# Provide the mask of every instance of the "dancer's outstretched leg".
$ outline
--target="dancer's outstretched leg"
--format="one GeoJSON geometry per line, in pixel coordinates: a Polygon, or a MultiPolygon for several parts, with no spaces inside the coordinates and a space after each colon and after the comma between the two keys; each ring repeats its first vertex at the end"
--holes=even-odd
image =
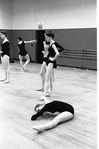
{"type": "Polygon", "coordinates": [[[45,124],[43,125],[35,126],[31,127],[38,132],[39,132],[39,133],[49,129],[51,129],[55,127],[60,123],[65,122],[73,118],[73,114],[69,112],[65,111],[67,112],[63,112],[61,113],[52,120],[52,121],[45,124]]]}

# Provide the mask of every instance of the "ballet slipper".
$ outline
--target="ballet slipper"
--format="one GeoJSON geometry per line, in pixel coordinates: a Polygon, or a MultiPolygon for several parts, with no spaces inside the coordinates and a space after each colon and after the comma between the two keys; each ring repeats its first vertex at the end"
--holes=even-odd
{"type": "Polygon", "coordinates": [[[1,80],[0,79],[1,82],[5,82],[7,80],[5,79],[1,80]]]}
{"type": "Polygon", "coordinates": [[[45,97],[43,94],[40,98],[40,101],[43,101],[45,97]]]}
{"type": "Polygon", "coordinates": [[[7,79],[4,83],[4,84],[8,84],[9,82],[7,79]]]}
{"type": "Polygon", "coordinates": [[[39,126],[33,126],[32,128],[39,133],[43,132],[44,130],[45,129],[41,129],[43,128],[39,126]]]}
{"type": "Polygon", "coordinates": [[[44,88],[43,87],[39,89],[36,89],[36,91],[44,91],[44,88]]]}
{"type": "Polygon", "coordinates": [[[45,104],[50,103],[50,101],[46,98],[48,97],[43,96],[43,99],[45,104]]]}
{"type": "Polygon", "coordinates": [[[52,91],[48,91],[50,92],[47,92],[46,97],[50,97],[52,95],[52,91]]]}

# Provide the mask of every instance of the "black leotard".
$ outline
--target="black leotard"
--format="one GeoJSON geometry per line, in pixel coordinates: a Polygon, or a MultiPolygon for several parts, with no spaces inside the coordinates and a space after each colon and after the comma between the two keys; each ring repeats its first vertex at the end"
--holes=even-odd
{"type": "Polygon", "coordinates": [[[9,51],[10,51],[9,48],[9,42],[7,41],[1,45],[2,47],[1,51],[4,53],[1,54],[3,58],[4,55],[10,56],[9,51]]]}
{"type": "Polygon", "coordinates": [[[56,43],[52,43],[52,44],[48,49],[48,53],[49,51],[46,62],[47,66],[49,63],[53,63],[53,68],[57,68],[57,64],[55,59],[54,61],[49,60],[49,57],[53,57],[51,58],[55,57],[55,53],[56,54],[52,46],[52,45],[56,43]]]}
{"type": "Polygon", "coordinates": [[[51,57],[55,57],[55,53],[56,54],[52,46],[52,45],[56,43],[52,43],[50,47],[48,49],[49,54],[48,52],[48,58],[51,57]]]}
{"type": "Polygon", "coordinates": [[[73,114],[74,116],[74,110],[73,106],[67,103],[60,101],[53,101],[47,104],[45,104],[45,106],[36,114],[31,117],[31,120],[34,120],[40,116],[45,112],[55,113],[56,112],[63,112],[67,111],[73,114]]]}
{"type": "Polygon", "coordinates": [[[45,57],[43,57],[43,62],[46,62],[47,60],[47,58],[45,57]]]}
{"type": "Polygon", "coordinates": [[[20,51],[19,50],[19,55],[24,56],[28,53],[27,52],[25,48],[25,43],[23,42],[20,44],[18,44],[19,49],[20,51]]]}
{"type": "MultiPolygon", "coordinates": [[[[49,57],[55,57],[55,53],[56,54],[52,46],[54,44],[57,48],[59,52],[63,51],[65,49],[61,46],[56,42],[55,42],[53,43],[52,44],[48,49],[48,53],[49,52],[47,56],[47,58],[43,58],[43,62],[44,60],[48,66],[49,63],[53,63],[53,68],[57,68],[57,64],[55,59],[54,61],[49,60],[49,57]]],[[[49,42],[44,42],[47,44],[49,44],[49,42]]]]}
{"type": "Polygon", "coordinates": [[[49,47],[50,43],[46,41],[44,41],[43,44],[43,53],[44,51],[43,58],[43,62],[47,62],[47,59],[48,51],[47,51],[49,47]]]}

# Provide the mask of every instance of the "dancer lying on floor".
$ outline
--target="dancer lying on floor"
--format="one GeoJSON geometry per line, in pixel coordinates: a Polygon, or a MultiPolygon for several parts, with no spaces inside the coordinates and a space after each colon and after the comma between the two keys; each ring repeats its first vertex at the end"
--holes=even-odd
{"type": "Polygon", "coordinates": [[[45,96],[44,98],[44,102],[46,103],[42,104],[37,104],[34,109],[37,113],[31,117],[31,120],[35,120],[40,116],[47,112],[51,114],[54,114],[56,117],[51,121],[45,124],[36,126],[33,126],[33,129],[39,132],[42,132],[48,129],[54,128],[56,126],[60,123],[65,122],[72,119],[74,116],[74,110],[73,106],[67,103],[60,101],[54,101],[50,102],[45,96]]]}

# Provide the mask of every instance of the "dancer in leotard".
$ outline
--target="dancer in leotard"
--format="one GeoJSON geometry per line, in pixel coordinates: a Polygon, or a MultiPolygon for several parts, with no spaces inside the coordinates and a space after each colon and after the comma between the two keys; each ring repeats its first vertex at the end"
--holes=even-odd
{"type": "Polygon", "coordinates": [[[43,55],[43,62],[41,66],[40,74],[41,78],[42,86],[39,90],[38,88],[37,91],[44,91],[45,78],[46,70],[46,62],[48,53],[48,49],[50,45],[50,43],[46,41],[43,42],[44,51],[42,51],[43,55]]]}
{"type": "Polygon", "coordinates": [[[47,66],[47,70],[46,74],[45,85],[44,92],[41,98],[39,99],[42,100],[44,95],[45,96],[46,96],[49,88],[50,82],[51,77],[52,79],[53,68],[57,67],[56,66],[56,58],[58,57],[59,53],[56,47],[55,42],[53,39],[54,34],[50,31],[48,33],[48,30],[45,34],[46,41],[50,43],[50,47],[48,49],[48,53],[46,62],[47,66]]]}
{"type": "MultiPolygon", "coordinates": [[[[55,80],[54,74],[54,70],[57,68],[57,64],[56,59],[53,65],[52,76],[50,78],[50,85],[48,93],[45,95],[48,97],[50,97],[52,93],[53,89],[53,83],[55,80]]],[[[64,50],[66,50],[61,46],[55,41],[54,40],[54,34],[52,34],[53,43],[54,43],[59,53],[63,51],[64,50]]],[[[50,32],[52,31],[48,31],[46,32],[50,32]]]]}
{"type": "MultiPolygon", "coordinates": [[[[38,88],[37,91],[44,91],[44,86],[45,82],[46,68],[47,70],[46,66],[47,68],[46,62],[47,62],[48,48],[50,47],[50,43],[46,41],[46,38],[45,41],[43,43],[44,51],[42,51],[43,55],[43,62],[41,66],[40,74],[41,76],[42,86],[39,90],[38,88]]],[[[54,66],[53,65],[52,77],[50,79],[50,86],[46,96],[50,96],[52,92],[53,88],[54,72],[54,69],[57,67],[56,62],[54,66]]],[[[51,31],[46,31],[49,32],[51,31]]]]}
{"type": "MultiPolygon", "coordinates": [[[[45,39],[45,41],[43,43],[44,51],[42,51],[43,55],[43,63],[42,63],[40,72],[41,78],[42,86],[39,90],[38,88],[37,91],[44,91],[45,78],[46,70],[46,64],[48,52],[48,49],[50,45],[50,43],[46,41],[46,38],[45,39]]],[[[53,88],[54,76],[54,69],[57,68],[57,64],[55,60],[55,64],[53,66],[52,77],[50,79],[50,85],[48,93],[47,92],[46,96],[50,96],[52,93],[53,88]]],[[[59,52],[63,51],[65,49],[63,47],[58,44],[58,43],[54,41],[54,34],[52,37],[53,41],[55,44],[59,52]]],[[[49,31],[46,31],[44,35],[45,35],[45,38],[46,36],[46,33],[52,33],[52,32],[48,30],[49,31]]]]}
{"type": "Polygon", "coordinates": [[[67,103],[60,101],[54,101],[50,102],[45,96],[44,98],[44,102],[46,103],[42,104],[37,104],[34,109],[37,113],[32,116],[31,119],[32,120],[36,120],[36,119],[44,114],[48,113],[56,116],[53,120],[45,124],[36,126],[32,126],[34,127],[32,128],[38,132],[41,132],[46,130],[49,129],[53,128],[59,124],[60,123],[65,122],[72,119],[74,116],[74,110],[73,106],[67,103]]]}
{"type": "Polygon", "coordinates": [[[17,45],[19,53],[19,60],[23,71],[25,71],[25,68],[30,61],[30,58],[25,48],[25,44],[28,43],[34,43],[32,42],[36,43],[38,41],[36,40],[24,41],[23,42],[21,37],[18,37],[18,44],[17,45]],[[25,64],[23,64],[23,58],[24,56],[26,60],[25,64]]]}
{"type": "Polygon", "coordinates": [[[0,50],[1,56],[1,61],[3,66],[5,70],[5,79],[4,80],[0,80],[4,82],[4,84],[5,84],[9,83],[10,73],[9,61],[10,55],[9,44],[9,40],[7,38],[7,32],[5,31],[1,31],[0,33],[0,37],[1,37],[3,41],[1,45],[1,52],[0,50]]]}

